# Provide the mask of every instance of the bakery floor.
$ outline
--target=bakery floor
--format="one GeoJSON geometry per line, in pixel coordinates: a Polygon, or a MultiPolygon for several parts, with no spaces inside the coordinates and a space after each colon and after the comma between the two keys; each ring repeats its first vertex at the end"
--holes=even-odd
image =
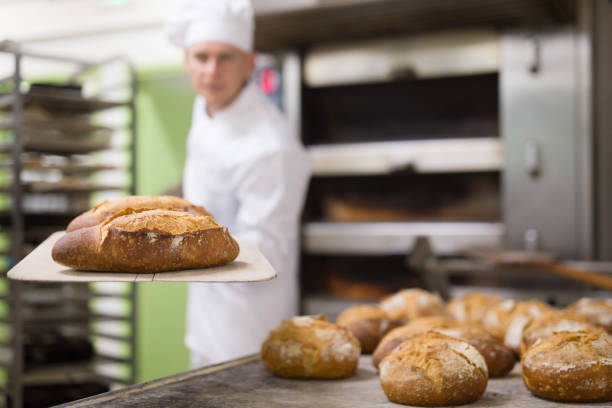
{"type": "MultiPolygon", "coordinates": [[[[402,406],[388,401],[380,386],[377,373],[371,362],[371,356],[361,356],[357,373],[349,378],[338,380],[301,380],[285,379],[274,376],[265,369],[258,356],[252,356],[214,366],[199,369],[146,383],[136,385],[63,405],[60,407],[145,407],[149,408],[164,407],[252,407],[256,408],[281,407],[353,407],[381,407],[402,406]]],[[[610,403],[590,404],[561,404],[540,399],[531,395],[524,386],[520,374],[519,363],[508,377],[490,380],[483,398],[465,407],[512,407],[517,408],[610,406],[610,403]]]]}

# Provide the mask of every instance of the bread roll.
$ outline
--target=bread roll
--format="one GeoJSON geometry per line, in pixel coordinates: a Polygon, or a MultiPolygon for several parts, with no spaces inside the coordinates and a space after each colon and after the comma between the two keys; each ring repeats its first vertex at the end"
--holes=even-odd
{"type": "Polygon", "coordinates": [[[108,201],[104,201],[94,207],[90,210],[80,215],[71,221],[66,230],[68,233],[77,229],[98,225],[103,222],[115,214],[129,208],[137,210],[146,209],[161,209],[190,212],[194,215],[207,216],[211,216],[203,207],[194,205],[188,201],[179,197],[169,196],[129,196],[108,201]]]}
{"type": "Polygon", "coordinates": [[[211,216],[196,216],[186,212],[162,210],[152,210],[138,211],[127,209],[110,218],[100,225],[78,229],[68,233],[57,241],[52,251],[52,257],[57,262],[75,269],[99,271],[155,272],[223,265],[234,260],[239,252],[239,247],[226,228],[218,225],[211,216]]]}
{"type": "Polygon", "coordinates": [[[379,373],[380,381],[384,392],[391,401],[402,404],[422,406],[440,406],[465,404],[479,399],[486,389],[487,383],[487,369],[484,359],[477,350],[465,341],[432,332],[428,332],[411,338],[402,343],[382,360],[379,373]]]}
{"type": "Polygon", "coordinates": [[[583,298],[569,306],[566,310],[569,312],[577,314],[584,317],[592,324],[604,328],[608,333],[612,334],[612,299],[583,298]]]}
{"type": "Polygon", "coordinates": [[[512,351],[501,344],[499,340],[486,331],[483,327],[475,323],[459,322],[449,318],[445,320],[438,317],[417,319],[406,325],[391,331],[380,343],[373,355],[373,363],[376,367],[386,355],[405,340],[427,331],[432,331],[467,341],[479,351],[485,360],[490,377],[499,377],[508,374],[514,366],[516,359],[512,351]]]}
{"type": "Polygon", "coordinates": [[[450,315],[459,321],[464,321],[481,324],[487,311],[502,302],[502,297],[494,295],[490,295],[478,293],[472,293],[461,297],[450,300],[447,304],[446,308],[450,315]]]}
{"type": "Polygon", "coordinates": [[[522,337],[523,328],[535,317],[537,317],[552,310],[548,305],[537,300],[520,301],[510,300],[505,300],[488,311],[483,320],[483,325],[487,331],[496,337],[503,340],[503,344],[518,354],[522,337]]]}
{"type": "Polygon", "coordinates": [[[330,323],[322,316],[298,316],[291,319],[282,321],[275,329],[270,332],[261,349],[261,356],[264,366],[273,373],[281,377],[298,378],[340,378],[350,376],[356,371],[360,352],[359,341],[346,329],[330,323]]]}
{"type": "Polygon", "coordinates": [[[520,345],[522,340],[524,328],[536,318],[553,310],[551,307],[546,304],[536,300],[525,301],[519,302],[511,314],[504,338],[503,344],[518,355],[520,351],[520,345]]]}
{"type": "Polygon", "coordinates": [[[380,307],[387,312],[392,319],[401,319],[407,321],[421,317],[440,315],[446,315],[444,303],[438,294],[431,293],[421,289],[414,288],[412,289],[405,289],[383,299],[380,304],[380,307]]]}
{"type": "Polygon", "coordinates": [[[602,329],[598,328],[594,331],[584,332],[560,332],[553,334],[551,338],[541,341],[527,350],[522,359],[522,377],[525,385],[533,394],[549,400],[571,402],[584,402],[607,401],[612,400],[612,337],[602,329]]]}
{"type": "Polygon", "coordinates": [[[370,305],[360,305],[350,308],[341,313],[336,322],[337,325],[347,328],[360,342],[361,350],[362,354],[370,354],[376,347],[384,335],[390,330],[400,325],[399,322],[390,319],[386,312],[378,307],[370,305]]]}
{"type": "Polygon", "coordinates": [[[520,354],[523,355],[527,349],[537,342],[543,340],[550,338],[554,333],[564,331],[569,332],[594,330],[597,326],[591,325],[584,317],[563,311],[553,311],[536,318],[528,325],[524,328],[520,349],[520,354]]]}

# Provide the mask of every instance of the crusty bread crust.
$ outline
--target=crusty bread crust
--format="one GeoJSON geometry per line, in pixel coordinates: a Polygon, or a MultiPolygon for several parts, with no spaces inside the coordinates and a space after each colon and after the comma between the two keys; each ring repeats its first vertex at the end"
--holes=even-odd
{"type": "Polygon", "coordinates": [[[372,353],[382,338],[387,332],[400,325],[399,321],[391,320],[387,313],[378,307],[371,305],[359,305],[345,310],[340,314],[336,320],[336,324],[342,327],[346,327],[359,341],[361,346],[361,351],[364,355],[372,353]]]}
{"type": "Polygon", "coordinates": [[[88,211],[78,216],[70,222],[66,230],[68,232],[78,229],[97,225],[105,221],[110,217],[119,212],[128,208],[139,210],[146,209],[164,209],[189,212],[194,215],[211,216],[203,207],[194,205],[187,200],[179,197],[171,196],[128,196],[100,203],[88,211]]]}
{"type": "Polygon", "coordinates": [[[461,323],[447,328],[432,329],[436,332],[465,340],[478,350],[485,360],[490,378],[497,377],[502,377],[508,374],[513,368],[517,360],[513,352],[498,341],[498,340],[479,325],[472,323],[461,323]]]}
{"type": "Polygon", "coordinates": [[[612,299],[582,298],[570,305],[566,310],[569,312],[580,315],[586,318],[590,323],[603,328],[609,333],[612,334],[612,299]]]}
{"type": "Polygon", "coordinates": [[[535,344],[536,342],[550,338],[554,333],[564,331],[568,332],[583,331],[590,331],[597,327],[592,325],[583,317],[579,315],[565,311],[552,311],[536,318],[528,325],[524,328],[520,349],[520,355],[524,355],[528,348],[535,344]]]}
{"type": "Polygon", "coordinates": [[[52,257],[57,262],[76,269],[98,271],[119,271],[144,273],[219,266],[233,261],[239,253],[239,246],[229,233],[226,227],[219,226],[211,217],[195,216],[185,212],[161,210],[151,210],[137,211],[128,208],[99,225],[78,229],[68,233],[57,242],[52,251],[52,257]]]}
{"type": "Polygon", "coordinates": [[[598,328],[594,331],[582,332],[558,332],[551,337],[536,344],[527,350],[522,359],[522,376],[524,384],[533,394],[543,398],[556,401],[581,402],[612,401],[612,337],[602,329],[598,328]]]}
{"type": "Polygon", "coordinates": [[[422,406],[441,406],[465,404],[479,399],[486,389],[488,378],[487,369],[483,358],[475,348],[465,341],[432,332],[426,332],[402,343],[381,361],[379,377],[384,392],[391,401],[402,404],[422,406]]]}
{"type": "Polygon", "coordinates": [[[291,378],[317,378],[328,379],[348,377],[356,371],[360,353],[359,341],[346,329],[328,322],[324,316],[297,316],[291,319],[282,321],[275,329],[270,332],[261,349],[261,355],[264,366],[275,375],[291,378]]]}

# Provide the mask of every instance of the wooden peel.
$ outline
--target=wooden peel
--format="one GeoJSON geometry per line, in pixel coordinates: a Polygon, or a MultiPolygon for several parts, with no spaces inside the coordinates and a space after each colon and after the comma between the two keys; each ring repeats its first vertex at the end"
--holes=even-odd
{"type": "Polygon", "coordinates": [[[609,290],[612,290],[612,276],[601,273],[594,272],[565,265],[561,263],[556,263],[544,263],[536,264],[537,266],[551,271],[557,274],[568,278],[587,283],[609,290]]]}
{"type": "Polygon", "coordinates": [[[553,254],[542,252],[518,250],[511,250],[500,248],[495,249],[471,249],[463,251],[465,255],[501,266],[525,266],[539,268],[574,280],[583,282],[612,291],[612,276],[602,273],[595,272],[572,266],[559,262],[553,254]]]}

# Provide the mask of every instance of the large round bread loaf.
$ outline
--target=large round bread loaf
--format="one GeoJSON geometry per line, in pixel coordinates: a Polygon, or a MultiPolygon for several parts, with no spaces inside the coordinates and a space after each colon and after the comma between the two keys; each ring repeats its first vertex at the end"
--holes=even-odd
{"type": "Polygon", "coordinates": [[[407,321],[421,317],[443,315],[447,314],[445,309],[444,302],[438,294],[431,293],[421,289],[415,288],[411,289],[405,289],[398,292],[383,299],[380,303],[380,307],[393,319],[402,319],[407,322],[407,321]]]}
{"type": "Polygon", "coordinates": [[[582,298],[569,306],[566,310],[571,313],[577,314],[587,319],[592,324],[604,328],[608,333],[612,334],[612,299],[582,298]]]}
{"type": "Polygon", "coordinates": [[[356,371],[360,352],[359,342],[347,329],[328,322],[324,316],[298,316],[291,319],[282,321],[276,328],[269,333],[261,348],[261,356],[264,366],[273,373],[281,377],[298,378],[340,378],[350,376],[356,371]]]}
{"type": "Polygon", "coordinates": [[[188,212],[194,215],[205,216],[211,216],[203,207],[194,205],[189,201],[179,197],[171,196],[128,196],[112,200],[104,201],[94,207],[90,210],[78,216],[70,222],[66,230],[68,232],[87,227],[97,225],[105,221],[114,215],[128,208],[136,210],[149,209],[162,209],[188,212]]]}
{"type": "Polygon", "coordinates": [[[526,387],[534,394],[543,398],[556,401],[581,402],[607,401],[612,400],[612,337],[602,329],[587,332],[560,332],[553,334],[550,338],[537,343],[527,350],[522,359],[522,377],[526,387]]]}
{"type": "Polygon", "coordinates": [[[135,211],[128,208],[99,225],[78,229],[68,233],[56,242],[52,250],[52,257],[56,262],[76,269],[98,271],[118,271],[144,273],[216,266],[226,264],[238,257],[239,247],[226,228],[217,224],[211,216],[197,216],[181,211],[155,210],[135,211]]]}
{"type": "Polygon", "coordinates": [[[459,339],[432,332],[429,332],[416,336],[402,343],[383,359],[380,364],[379,377],[384,392],[391,401],[402,404],[422,406],[440,406],[465,404],[477,400],[485,391],[487,384],[487,369],[484,359],[476,349],[468,343],[459,339]]]}
{"type": "Polygon", "coordinates": [[[372,353],[384,335],[390,330],[398,326],[398,322],[393,320],[379,307],[371,305],[359,305],[350,308],[341,313],[336,320],[336,324],[349,330],[360,341],[361,351],[364,355],[372,353]]]}

